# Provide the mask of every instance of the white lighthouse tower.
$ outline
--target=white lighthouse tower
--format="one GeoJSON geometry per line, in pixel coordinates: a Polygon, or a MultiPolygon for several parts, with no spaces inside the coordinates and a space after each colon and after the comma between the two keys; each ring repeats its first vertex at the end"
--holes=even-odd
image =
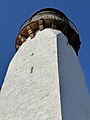
{"type": "Polygon", "coordinates": [[[10,64],[8,69],[2,89],[0,93],[0,120],[90,120],[90,100],[86,85],[84,76],[77,57],[78,55],[78,51],[80,47],[80,42],[79,35],[76,28],[70,20],[60,11],[50,8],[46,8],[48,9],[43,9],[37,12],[30,17],[21,27],[16,39],[16,47],[17,51],[10,64]]]}

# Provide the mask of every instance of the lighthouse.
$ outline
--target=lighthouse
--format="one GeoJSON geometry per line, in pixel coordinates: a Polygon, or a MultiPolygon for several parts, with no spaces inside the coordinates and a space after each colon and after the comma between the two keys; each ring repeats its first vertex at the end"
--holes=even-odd
{"type": "Polygon", "coordinates": [[[78,60],[78,55],[79,49],[81,44],[78,31],[76,27],[65,15],[65,14],[58,10],[51,8],[46,8],[40,10],[36,12],[27,20],[23,24],[19,30],[19,32],[16,38],[16,42],[15,46],[17,51],[10,63],[8,69],[0,95],[0,120],[90,120],[90,98],[88,93],[84,76],[82,69],[78,60]]]}

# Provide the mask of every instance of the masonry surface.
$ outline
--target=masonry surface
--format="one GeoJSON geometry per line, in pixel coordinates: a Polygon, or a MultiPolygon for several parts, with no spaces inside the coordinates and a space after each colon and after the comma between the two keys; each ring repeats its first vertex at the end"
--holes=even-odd
{"type": "MultiPolygon", "coordinates": [[[[12,60],[9,66],[8,70],[3,87],[1,92],[0,101],[0,120],[53,120],[58,119],[56,120],[61,120],[61,104],[60,100],[59,83],[58,69],[57,58],[57,49],[56,34],[50,30],[45,30],[43,31],[38,33],[35,38],[31,40],[30,38],[22,45],[12,60]]],[[[55,32],[58,33],[60,32],[55,32]]]]}
{"type": "Polygon", "coordinates": [[[90,113],[89,115],[90,107],[90,99],[88,94],[84,77],[83,73],[81,68],[76,54],[72,47],[68,44],[67,39],[63,34],[62,32],[56,30],[50,29],[44,29],[42,32],[38,31],[36,35],[32,40],[29,37],[27,40],[20,48],[15,55],[10,64],[5,79],[0,96],[0,120],[90,120],[90,113]]]}

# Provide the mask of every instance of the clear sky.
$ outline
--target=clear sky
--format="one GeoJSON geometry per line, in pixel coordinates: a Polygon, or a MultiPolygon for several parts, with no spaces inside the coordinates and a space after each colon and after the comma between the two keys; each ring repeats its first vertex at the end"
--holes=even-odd
{"type": "Polygon", "coordinates": [[[14,55],[16,51],[15,50],[15,42],[16,36],[18,33],[18,31],[23,22],[26,20],[36,11],[43,8],[49,7],[58,9],[65,13],[68,18],[73,21],[74,24],[76,25],[80,35],[81,43],[81,47],[79,53],[79,60],[81,65],[84,72],[87,85],[90,94],[90,29],[89,31],[90,25],[90,0],[0,0],[0,46],[1,44],[0,49],[0,86],[2,85],[7,69],[10,61],[14,55]]]}

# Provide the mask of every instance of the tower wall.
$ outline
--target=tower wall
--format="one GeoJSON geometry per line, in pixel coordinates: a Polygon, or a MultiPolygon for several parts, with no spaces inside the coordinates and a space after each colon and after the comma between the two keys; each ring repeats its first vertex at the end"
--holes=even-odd
{"type": "Polygon", "coordinates": [[[90,116],[89,113],[90,109],[90,105],[89,98],[83,73],[82,71],[76,54],[72,47],[68,44],[67,38],[64,36],[62,32],[56,30],[50,29],[45,29],[42,31],[37,33],[35,37],[32,39],[28,38],[26,42],[24,43],[23,44],[15,55],[10,64],[8,70],[3,86],[0,97],[0,120],[54,120],[89,120],[90,116]]]}
{"type": "Polygon", "coordinates": [[[82,69],[79,63],[78,58],[73,48],[68,44],[67,39],[64,35],[58,34],[57,39],[58,53],[58,57],[59,73],[59,78],[60,82],[61,94],[62,108],[62,119],[65,120],[89,120],[90,118],[90,113],[89,115],[90,107],[90,97],[87,90],[86,83],[82,69]]]}
{"type": "Polygon", "coordinates": [[[8,70],[3,86],[0,97],[0,120],[49,120],[53,120],[57,119],[58,120],[62,120],[61,111],[60,91],[59,90],[59,82],[57,56],[57,35],[58,33],[62,34],[58,31],[55,31],[50,29],[46,29],[41,32],[38,32],[36,36],[31,40],[29,37],[26,42],[23,44],[15,55],[10,64],[8,70]]]}

